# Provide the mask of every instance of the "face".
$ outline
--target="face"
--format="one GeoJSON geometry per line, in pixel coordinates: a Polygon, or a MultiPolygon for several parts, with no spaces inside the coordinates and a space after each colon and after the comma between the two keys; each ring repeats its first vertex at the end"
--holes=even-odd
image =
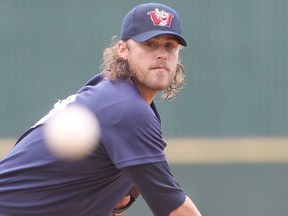
{"type": "Polygon", "coordinates": [[[179,49],[179,43],[175,37],[170,35],[160,35],[142,43],[136,42],[130,39],[126,43],[122,42],[122,46],[118,44],[118,49],[119,55],[123,58],[128,60],[128,64],[131,70],[134,74],[134,81],[138,88],[142,94],[148,93],[156,93],[167,88],[171,83],[175,75],[178,61],[179,49]]]}

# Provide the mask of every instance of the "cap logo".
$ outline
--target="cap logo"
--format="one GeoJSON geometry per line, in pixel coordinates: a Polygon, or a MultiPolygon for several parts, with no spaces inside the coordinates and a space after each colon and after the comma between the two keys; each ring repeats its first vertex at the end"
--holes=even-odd
{"type": "Polygon", "coordinates": [[[151,11],[146,14],[151,16],[150,17],[152,21],[155,26],[163,26],[170,27],[172,20],[172,19],[174,15],[163,10],[160,11],[157,7],[155,10],[156,11],[151,11]]]}

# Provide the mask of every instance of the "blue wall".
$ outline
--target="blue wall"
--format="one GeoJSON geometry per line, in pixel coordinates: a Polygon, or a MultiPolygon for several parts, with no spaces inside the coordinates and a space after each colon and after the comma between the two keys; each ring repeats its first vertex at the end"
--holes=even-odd
{"type": "MultiPolygon", "coordinates": [[[[160,1],[173,7],[183,16],[184,34],[189,43],[189,47],[184,49],[181,56],[187,72],[185,88],[177,100],[169,103],[157,101],[163,120],[163,128],[165,136],[175,137],[240,136],[286,136],[288,129],[287,88],[288,48],[288,2],[284,0],[204,0],[183,0],[179,1],[160,1]]],[[[103,50],[109,43],[112,36],[119,33],[122,19],[127,12],[138,3],[148,1],[134,1],[124,0],[120,1],[64,0],[51,1],[41,0],[0,0],[0,95],[1,99],[0,112],[0,136],[15,137],[45,114],[57,99],[62,99],[74,92],[88,79],[99,71],[103,50]]]]}
{"type": "MultiPolygon", "coordinates": [[[[168,0],[162,2],[175,8],[183,18],[184,34],[190,46],[182,50],[181,57],[187,72],[185,88],[175,101],[167,102],[156,101],[162,117],[164,137],[227,137],[272,136],[279,137],[288,135],[288,82],[288,0],[168,0]]],[[[52,108],[55,101],[66,97],[73,93],[92,76],[99,72],[103,50],[110,42],[111,37],[119,33],[122,20],[126,13],[138,3],[149,1],[113,0],[0,0],[0,137],[18,137],[24,130],[32,125],[52,108]]],[[[193,165],[171,166],[174,175],[203,212],[203,216],[238,216],[243,215],[256,216],[287,215],[288,183],[287,164],[249,164],[193,165]]],[[[145,203],[140,200],[126,215],[150,215],[145,203]]]]}

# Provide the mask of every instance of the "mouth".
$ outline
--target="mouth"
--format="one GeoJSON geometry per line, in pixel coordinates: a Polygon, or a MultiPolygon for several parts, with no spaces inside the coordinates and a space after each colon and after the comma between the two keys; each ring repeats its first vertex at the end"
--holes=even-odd
{"type": "Polygon", "coordinates": [[[151,70],[160,71],[169,71],[169,69],[165,66],[157,66],[155,67],[151,67],[151,70]]]}

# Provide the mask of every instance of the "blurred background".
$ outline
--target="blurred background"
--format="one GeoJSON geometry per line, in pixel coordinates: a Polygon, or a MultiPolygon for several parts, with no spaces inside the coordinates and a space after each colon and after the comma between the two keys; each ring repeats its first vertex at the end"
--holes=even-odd
{"type": "MultiPolygon", "coordinates": [[[[167,4],[176,10],[182,18],[185,38],[190,45],[181,51],[181,58],[186,70],[186,81],[184,89],[176,100],[164,102],[159,97],[156,101],[162,118],[163,136],[168,140],[167,155],[174,175],[205,216],[257,216],[286,215],[288,211],[287,201],[288,197],[288,84],[288,1],[284,0],[165,0],[156,2],[167,4]]],[[[100,72],[99,67],[102,62],[102,52],[110,43],[112,36],[119,35],[122,20],[129,10],[138,4],[151,1],[125,0],[117,1],[73,0],[0,0],[0,152],[2,158],[8,152],[17,137],[49,111],[58,99],[63,99],[74,93],[90,78],[100,72]]],[[[142,198],[127,212],[127,216],[143,216],[152,215],[142,198]]]]}

